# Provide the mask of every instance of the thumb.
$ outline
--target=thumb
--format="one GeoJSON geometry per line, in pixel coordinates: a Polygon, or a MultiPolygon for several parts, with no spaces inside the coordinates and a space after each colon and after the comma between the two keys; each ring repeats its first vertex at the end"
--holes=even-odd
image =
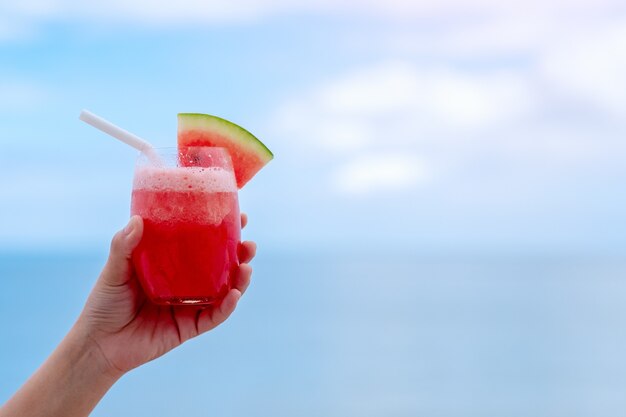
{"type": "Polygon", "coordinates": [[[102,278],[106,284],[115,286],[124,284],[132,277],[133,271],[133,267],[131,257],[133,251],[140,241],[143,233],[143,220],[139,215],[132,216],[125,228],[116,233],[111,242],[109,257],[103,271],[102,278]]]}

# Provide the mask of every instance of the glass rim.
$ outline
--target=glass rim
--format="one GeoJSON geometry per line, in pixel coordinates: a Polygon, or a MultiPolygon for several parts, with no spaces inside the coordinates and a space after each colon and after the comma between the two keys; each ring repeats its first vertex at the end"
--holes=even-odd
{"type": "MultiPolygon", "coordinates": [[[[228,151],[227,147],[218,146],[196,145],[191,145],[187,146],[184,146],[184,148],[203,148],[210,149],[223,150],[228,151]]],[[[180,151],[180,148],[177,146],[155,146],[151,148],[156,151],[169,150],[173,150],[180,151]]],[[[142,153],[145,153],[140,151],[139,153],[144,154],[142,153]]]]}
{"type": "Polygon", "coordinates": [[[142,166],[179,167],[221,167],[230,170],[234,170],[233,166],[232,157],[228,149],[224,147],[210,146],[202,146],[191,146],[180,148],[175,146],[161,147],[153,147],[152,150],[157,159],[152,158],[145,152],[139,152],[136,157],[135,166],[138,168],[142,166]],[[186,149],[191,150],[191,155],[186,154],[186,149]],[[200,158],[194,161],[194,154],[198,157],[200,158]],[[183,160],[188,161],[188,164],[182,163],[183,160]]]}
{"type": "MultiPolygon", "coordinates": [[[[203,152],[219,153],[227,155],[228,157],[232,159],[229,149],[225,147],[216,146],[194,145],[186,146],[182,149],[176,146],[153,147],[151,148],[156,154],[163,155],[170,155],[179,154],[188,148],[193,149],[201,149],[206,150],[203,152]]],[[[137,155],[138,159],[149,158],[149,155],[144,151],[138,151],[137,155]]]]}

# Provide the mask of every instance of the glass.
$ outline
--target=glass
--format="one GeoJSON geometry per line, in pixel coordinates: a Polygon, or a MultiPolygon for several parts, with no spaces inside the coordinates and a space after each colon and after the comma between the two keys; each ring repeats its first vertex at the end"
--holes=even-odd
{"type": "Polygon", "coordinates": [[[135,170],[131,204],[131,215],[140,215],[144,222],[143,237],[132,256],[139,280],[147,296],[155,303],[172,305],[189,304],[211,304],[222,299],[230,289],[232,272],[238,265],[237,252],[241,232],[240,217],[236,182],[229,153],[224,149],[213,147],[190,147],[180,152],[175,148],[156,149],[158,160],[148,158],[142,154],[138,157],[135,170]]]}

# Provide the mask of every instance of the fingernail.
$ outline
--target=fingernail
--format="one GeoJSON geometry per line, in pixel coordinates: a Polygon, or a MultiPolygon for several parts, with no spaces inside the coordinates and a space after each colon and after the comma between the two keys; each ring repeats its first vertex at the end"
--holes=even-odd
{"type": "Polygon", "coordinates": [[[129,235],[132,232],[133,228],[133,218],[131,218],[128,223],[123,230],[123,234],[125,235],[129,235]]]}

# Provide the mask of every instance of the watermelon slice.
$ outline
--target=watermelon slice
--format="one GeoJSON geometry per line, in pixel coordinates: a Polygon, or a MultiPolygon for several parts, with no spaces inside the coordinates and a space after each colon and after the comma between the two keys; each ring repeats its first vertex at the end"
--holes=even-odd
{"type": "Polygon", "coordinates": [[[265,145],[249,132],[241,127],[224,119],[211,115],[195,113],[179,113],[178,118],[178,147],[184,153],[186,147],[195,146],[210,146],[226,148],[231,156],[238,188],[242,188],[255,174],[273,158],[273,154],[265,145]]]}

